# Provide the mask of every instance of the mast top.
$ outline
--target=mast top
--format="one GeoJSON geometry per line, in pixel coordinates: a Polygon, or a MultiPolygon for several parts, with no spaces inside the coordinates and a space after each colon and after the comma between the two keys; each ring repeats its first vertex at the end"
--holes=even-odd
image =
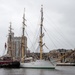
{"type": "Polygon", "coordinates": [[[41,12],[43,12],[43,5],[41,5],[41,12]]]}
{"type": "Polygon", "coordinates": [[[41,8],[43,8],[43,5],[41,5],[41,8]]]}
{"type": "Polygon", "coordinates": [[[24,7],[23,19],[24,21],[25,19],[25,9],[24,7]]]}
{"type": "Polygon", "coordinates": [[[25,25],[26,27],[25,20],[26,22],[25,15],[25,9],[24,7],[23,19],[23,23],[22,21],[23,25],[23,31],[22,32],[24,37],[25,25]]]}
{"type": "Polygon", "coordinates": [[[41,25],[43,25],[43,5],[41,5],[41,25]]]}
{"type": "Polygon", "coordinates": [[[13,23],[10,22],[9,32],[11,33],[12,28],[11,25],[13,23]]]}

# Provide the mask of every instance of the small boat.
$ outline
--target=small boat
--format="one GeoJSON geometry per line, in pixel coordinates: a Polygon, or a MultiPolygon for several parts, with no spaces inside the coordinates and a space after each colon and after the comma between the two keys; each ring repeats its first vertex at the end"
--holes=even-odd
{"type": "Polygon", "coordinates": [[[20,66],[20,62],[17,60],[13,60],[10,56],[6,55],[1,57],[0,58],[0,67],[3,68],[19,68],[20,66]]]}

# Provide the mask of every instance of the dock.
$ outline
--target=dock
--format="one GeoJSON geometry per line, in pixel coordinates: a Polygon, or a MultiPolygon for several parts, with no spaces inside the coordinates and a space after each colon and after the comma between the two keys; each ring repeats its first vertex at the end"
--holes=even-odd
{"type": "Polygon", "coordinates": [[[75,66],[75,63],[57,63],[56,66],[75,66]]]}

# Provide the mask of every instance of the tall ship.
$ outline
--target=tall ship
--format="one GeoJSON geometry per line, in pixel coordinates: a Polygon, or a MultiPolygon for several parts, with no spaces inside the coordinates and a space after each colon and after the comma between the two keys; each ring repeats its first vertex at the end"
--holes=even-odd
{"type": "MultiPolygon", "coordinates": [[[[11,24],[10,22],[10,26],[9,29],[10,27],[9,32],[9,36],[8,34],[10,44],[9,45],[9,49],[7,51],[6,55],[5,55],[1,57],[0,58],[0,67],[5,68],[16,68],[20,67],[20,61],[16,59],[13,59],[12,52],[12,40],[11,37],[12,39],[11,33],[12,33],[11,29],[12,31],[11,24]]],[[[6,49],[6,42],[5,44],[5,51],[6,49]]]]}
{"type": "MultiPolygon", "coordinates": [[[[41,18],[40,31],[39,39],[40,41],[39,40],[40,52],[40,58],[34,61],[31,61],[32,62],[25,63],[23,59],[22,60],[21,64],[20,62],[20,67],[27,68],[41,69],[55,69],[55,65],[49,60],[47,60],[43,59],[43,44],[44,46],[43,39],[43,29],[42,31],[43,27],[43,5],[41,5],[41,18]]],[[[31,58],[27,58],[26,59],[26,57],[23,53],[24,53],[23,50],[24,50],[24,46],[23,45],[22,47],[22,54],[23,54],[22,58],[25,56],[25,61],[27,61],[27,59],[29,60],[30,59],[31,60],[31,58]]],[[[22,37],[24,37],[24,31],[25,27],[24,29],[25,22],[23,22],[23,36],[22,37]]],[[[22,45],[24,44],[23,43],[24,39],[22,38],[22,45]]],[[[24,19],[25,21],[25,16],[24,19]]]]}

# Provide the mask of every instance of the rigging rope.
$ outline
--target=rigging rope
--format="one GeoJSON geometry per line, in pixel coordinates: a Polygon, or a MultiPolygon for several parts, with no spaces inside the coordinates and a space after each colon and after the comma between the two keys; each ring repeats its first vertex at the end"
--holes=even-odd
{"type": "MultiPolygon", "coordinates": [[[[52,39],[54,39],[58,42],[55,43],[60,43],[58,44],[62,45],[62,42],[59,42],[59,40],[63,41],[61,39],[57,37],[57,34],[55,38],[52,39]],[[56,38],[57,38],[57,39],[56,40],[56,38]]],[[[54,36],[52,34],[54,33],[51,34],[49,35],[54,36]]],[[[66,43],[63,44],[68,45],[66,43]]],[[[47,32],[46,29],[45,31],[47,32]]],[[[45,28],[44,27],[44,29],[45,29],[45,28]]],[[[54,35],[55,35],[56,34],[54,34],[54,35]]]]}
{"type": "Polygon", "coordinates": [[[35,49],[32,42],[31,41],[31,40],[28,35],[26,31],[26,33],[32,45],[33,49],[35,49]]]}
{"type": "Polygon", "coordinates": [[[68,39],[66,39],[66,38],[59,27],[52,21],[51,18],[49,17],[49,15],[46,14],[46,16],[48,16],[50,20],[53,23],[53,25],[55,25],[54,27],[57,26],[58,29],[60,30],[60,32],[58,32],[63,38],[67,42],[67,44],[69,44],[71,47],[75,47],[71,44],[68,39]],[[61,33],[60,33],[61,32],[61,33]],[[61,33],[62,33],[62,34],[61,33]],[[62,34],[63,34],[63,35],[62,34]]]}
{"type": "Polygon", "coordinates": [[[56,48],[58,47],[56,46],[51,38],[44,27],[43,25],[43,27],[45,31],[48,35],[48,36],[51,40],[56,48]]]}

